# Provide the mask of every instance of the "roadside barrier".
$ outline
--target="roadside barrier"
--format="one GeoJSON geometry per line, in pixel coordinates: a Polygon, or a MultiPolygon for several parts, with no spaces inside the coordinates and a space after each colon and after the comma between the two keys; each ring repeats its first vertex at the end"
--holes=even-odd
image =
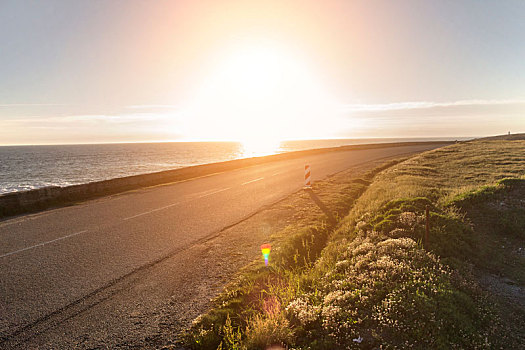
{"type": "Polygon", "coordinates": [[[310,167],[309,165],[305,165],[305,188],[311,188],[311,174],[310,167]]]}

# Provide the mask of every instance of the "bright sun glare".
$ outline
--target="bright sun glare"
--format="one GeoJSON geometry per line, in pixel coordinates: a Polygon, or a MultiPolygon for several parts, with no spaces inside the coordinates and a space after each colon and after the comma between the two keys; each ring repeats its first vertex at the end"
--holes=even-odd
{"type": "Polygon", "coordinates": [[[199,88],[192,102],[186,111],[187,121],[185,133],[201,139],[212,140],[226,140],[241,141],[248,152],[263,153],[271,153],[279,146],[279,142],[285,139],[309,138],[315,135],[326,121],[318,118],[327,115],[333,104],[326,94],[319,89],[320,84],[314,79],[313,75],[304,63],[296,59],[286,51],[271,47],[250,46],[239,50],[234,50],[219,60],[214,71],[199,88]]]}

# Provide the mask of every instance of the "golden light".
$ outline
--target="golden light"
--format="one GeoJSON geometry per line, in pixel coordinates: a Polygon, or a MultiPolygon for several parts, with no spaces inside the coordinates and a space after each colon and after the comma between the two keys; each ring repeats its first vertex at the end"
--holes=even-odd
{"type": "Polygon", "coordinates": [[[334,108],[334,104],[325,92],[321,91],[320,86],[305,63],[297,59],[285,49],[270,45],[250,45],[237,49],[229,49],[226,54],[220,55],[215,68],[195,93],[195,97],[184,113],[186,122],[184,133],[195,139],[208,140],[229,140],[242,142],[247,152],[256,155],[275,152],[282,140],[314,137],[324,128],[333,130],[333,125],[325,125],[327,117],[334,108]]]}
{"type": "Polygon", "coordinates": [[[243,156],[247,157],[251,157],[268,155],[278,153],[280,149],[281,145],[281,140],[263,139],[259,139],[249,140],[248,139],[240,141],[242,144],[242,152],[243,156]]]}

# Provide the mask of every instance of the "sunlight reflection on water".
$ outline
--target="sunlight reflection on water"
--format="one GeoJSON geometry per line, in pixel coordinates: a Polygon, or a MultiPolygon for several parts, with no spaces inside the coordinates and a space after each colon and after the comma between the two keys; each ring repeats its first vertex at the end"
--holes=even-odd
{"type": "Polygon", "coordinates": [[[253,157],[264,156],[279,153],[283,151],[281,147],[282,143],[279,141],[261,141],[259,140],[251,141],[243,141],[240,145],[242,151],[243,157],[253,157]]]}

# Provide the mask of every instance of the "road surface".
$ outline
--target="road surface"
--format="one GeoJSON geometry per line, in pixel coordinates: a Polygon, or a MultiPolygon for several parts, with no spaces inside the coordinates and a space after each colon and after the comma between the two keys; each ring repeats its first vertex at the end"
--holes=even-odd
{"type": "Polygon", "coordinates": [[[152,187],[90,201],[77,205],[14,218],[0,223],[0,347],[15,344],[23,345],[17,337],[29,337],[38,324],[80,302],[90,296],[133,274],[201,241],[257,212],[262,207],[273,203],[301,188],[304,180],[304,164],[310,164],[314,182],[358,164],[377,159],[427,150],[441,146],[432,144],[374,149],[330,152],[243,168],[167,185],[152,187]]]}

